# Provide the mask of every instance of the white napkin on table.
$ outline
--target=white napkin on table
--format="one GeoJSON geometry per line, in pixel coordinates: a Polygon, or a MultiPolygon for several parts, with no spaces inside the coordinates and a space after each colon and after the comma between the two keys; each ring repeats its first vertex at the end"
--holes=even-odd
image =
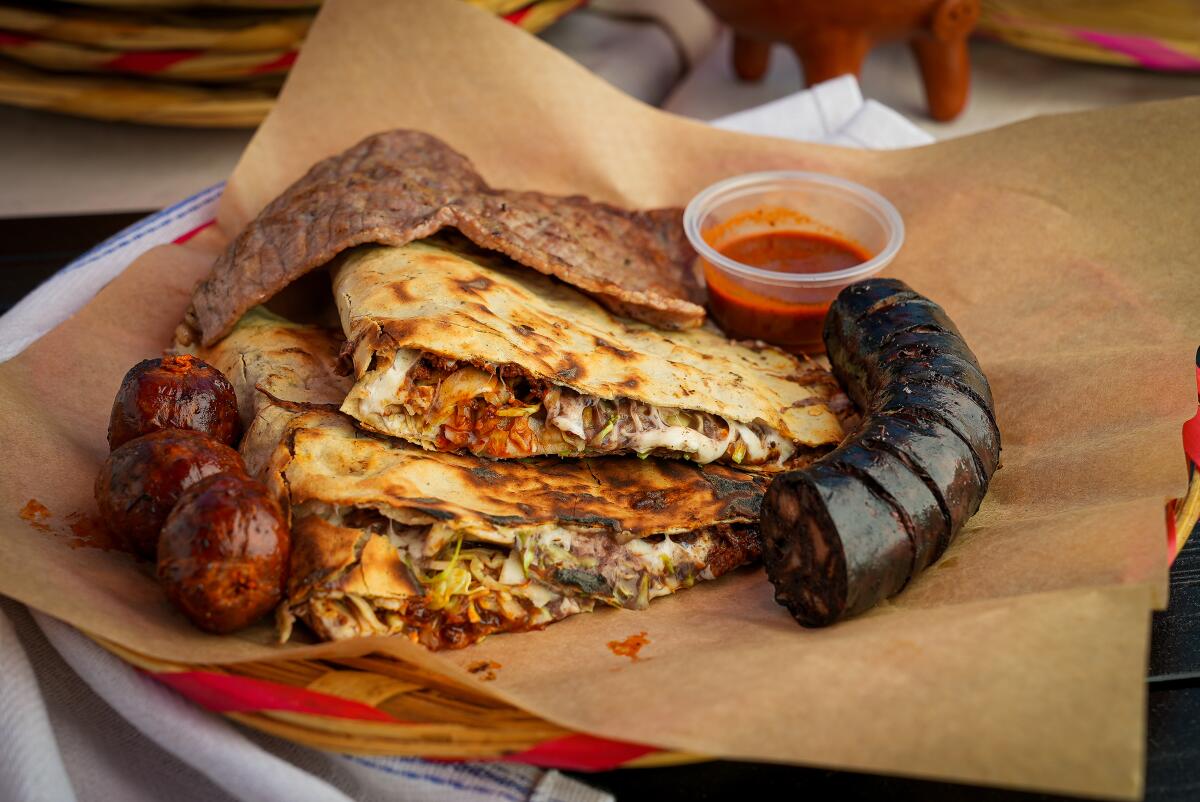
{"type": "MultiPolygon", "coordinates": [[[[556,772],[503,763],[443,764],[403,758],[357,758],[326,753],[238,729],[221,717],[204,712],[112,656],[71,627],[0,598],[0,800],[170,800],[174,802],[241,800],[460,800],[500,799],[515,802],[600,802],[612,797],[556,772]]],[[[71,263],[0,318],[0,361],[9,359],[75,312],[139,255],[155,245],[169,243],[211,220],[223,185],[217,185],[127,228],[71,263]]],[[[927,143],[931,138],[892,110],[862,98],[855,80],[850,76],[714,121],[714,125],[746,132],[867,148],[897,147],[927,143]]]]}
{"type": "Polygon", "coordinates": [[[749,133],[868,149],[890,149],[923,145],[934,141],[932,137],[895,111],[873,100],[863,100],[857,80],[851,75],[845,75],[814,86],[810,89],[710,121],[716,127],[749,133]]]}

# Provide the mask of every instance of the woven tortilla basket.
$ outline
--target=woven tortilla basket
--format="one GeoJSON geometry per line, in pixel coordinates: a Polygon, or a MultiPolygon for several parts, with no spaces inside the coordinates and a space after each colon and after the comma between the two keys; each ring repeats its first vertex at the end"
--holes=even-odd
{"type": "Polygon", "coordinates": [[[706,758],[576,733],[502,702],[481,690],[384,655],[328,660],[296,660],[242,663],[226,666],[190,665],[154,659],[99,638],[93,638],[105,649],[205,708],[251,728],[307,746],[347,754],[421,757],[442,760],[503,760],[559,769],[598,771],[627,767],[652,767],[701,761],[706,758]]]}
{"type": "MultiPolygon", "coordinates": [[[[51,24],[15,31],[0,30],[0,103],[87,118],[164,126],[245,128],[257,126],[269,113],[282,78],[296,56],[295,43],[266,51],[236,52],[167,49],[163,50],[117,49],[52,39],[61,33],[50,12],[41,13],[51,24]]],[[[467,0],[533,34],[541,31],[582,5],[586,0],[467,0]]],[[[319,6],[318,0],[287,0],[281,5],[272,0],[267,5],[290,8],[319,6]]],[[[255,6],[256,0],[210,0],[210,4],[230,8],[242,3],[255,6]]],[[[170,37],[170,27],[146,25],[147,36],[170,37]]],[[[150,4],[135,0],[114,0],[113,6],[134,8],[150,4]]],[[[180,31],[195,43],[196,32],[183,27],[180,31]]],[[[183,5],[184,0],[164,4],[183,5]]],[[[140,24],[134,16],[130,25],[140,24]]],[[[107,5],[100,0],[92,5],[107,5]]]]}
{"type": "Polygon", "coordinates": [[[981,17],[977,30],[1014,46],[1043,54],[1082,61],[1170,72],[1200,72],[1200,11],[1193,2],[1173,0],[1111,0],[1104,2],[1089,0],[983,0],[981,17]]]}

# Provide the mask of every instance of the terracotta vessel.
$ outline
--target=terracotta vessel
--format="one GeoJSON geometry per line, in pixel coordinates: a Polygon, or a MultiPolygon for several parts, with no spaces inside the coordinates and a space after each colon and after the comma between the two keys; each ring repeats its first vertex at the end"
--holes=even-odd
{"type": "Polygon", "coordinates": [[[763,0],[704,0],[705,4],[735,32],[733,63],[738,77],[751,81],[760,80],[768,67],[771,44],[779,41],[791,47],[803,65],[806,81],[810,85],[848,73],[858,75],[868,51],[878,42],[908,39],[921,71],[929,113],[935,120],[948,121],[959,115],[965,104],[970,82],[967,40],[980,15],[980,0],[763,0]]]}

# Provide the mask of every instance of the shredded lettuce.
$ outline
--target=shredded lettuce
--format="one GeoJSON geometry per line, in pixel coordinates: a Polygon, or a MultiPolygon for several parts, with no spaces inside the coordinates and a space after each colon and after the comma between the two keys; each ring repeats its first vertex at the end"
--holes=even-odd
{"type": "Polygon", "coordinates": [[[426,578],[418,576],[422,583],[426,588],[430,600],[428,607],[435,610],[444,608],[448,605],[454,596],[467,594],[470,584],[471,577],[470,570],[457,566],[464,538],[462,532],[457,537],[454,550],[448,564],[440,571],[431,577],[426,578]]]}
{"type": "Polygon", "coordinates": [[[595,446],[603,443],[607,437],[613,430],[617,419],[615,415],[610,417],[604,428],[599,431],[592,441],[595,446]]]}
{"type": "Polygon", "coordinates": [[[497,410],[496,414],[500,417],[526,417],[535,413],[541,408],[541,404],[537,403],[532,405],[506,408],[497,410]]]}

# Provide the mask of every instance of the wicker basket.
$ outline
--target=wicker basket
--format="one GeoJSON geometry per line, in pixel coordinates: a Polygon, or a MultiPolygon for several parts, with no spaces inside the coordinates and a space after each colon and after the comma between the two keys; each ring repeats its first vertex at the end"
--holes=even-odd
{"type": "Polygon", "coordinates": [[[293,49],[302,42],[312,21],[312,13],[237,14],[191,16],[178,13],[170,14],[161,12],[116,14],[99,13],[94,9],[58,5],[36,10],[25,4],[11,5],[5,0],[0,0],[0,37],[27,36],[116,51],[175,50],[199,50],[235,52],[293,49]]]}
{"type": "Polygon", "coordinates": [[[1070,59],[1167,71],[1200,72],[1200,21],[1195,3],[1173,0],[1115,0],[1099,3],[1082,0],[983,0],[982,16],[977,30],[1020,48],[1070,59]]]}
{"type": "Polygon", "coordinates": [[[410,756],[444,760],[502,760],[554,768],[601,771],[622,767],[653,767],[702,761],[707,758],[575,733],[499,700],[479,690],[388,656],[372,655],[355,658],[242,663],[225,666],[189,665],[154,659],[96,637],[102,647],[202,706],[257,730],[311,747],[350,754],[410,756]]]}
{"type": "Polygon", "coordinates": [[[253,82],[268,76],[283,76],[295,61],[297,50],[258,51],[150,50],[119,51],[33,37],[0,36],[0,55],[15,61],[53,73],[85,73],[134,76],[165,81],[192,82],[253,82]]]}
{"type": "MultiPolygon", "coordinates": [[[[249,14],[239,28],[236,15],[211,18],[163,17],[140,7],[167,5],[161,0],[146,4],[136,0],[97,0],[93,5],[127,9],[128,17],[103,17],[67,8],[34,12],[0,6],[0,103],[96,119],[188,127],[254,127],[262,121],[273,106],[275,94],[293,60],[311,16],[302,11],[320,4],[314,0],[297,0],[282,7],[302,12],[283,15],[249,14]]],[[[583,4],[586,0],[465,0],[534,34],[583,4]]],[[[254,6],[256,0],[210,0],[228,10],[254,6]]],[[[272,8],[281,8],[277,0],[269,0],[272,8]]]]}

